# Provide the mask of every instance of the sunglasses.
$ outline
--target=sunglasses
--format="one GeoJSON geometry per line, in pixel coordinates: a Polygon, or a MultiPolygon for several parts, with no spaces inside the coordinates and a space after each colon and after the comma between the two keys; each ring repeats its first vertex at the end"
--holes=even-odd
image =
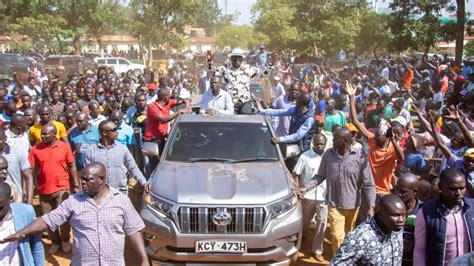
{"type": "Polygon", "coordinates": [[[109,129],[105,129],[105,131],[111,132],[115,132],[118,131],[118,127],[114,127],[116,128],[109,129]]]}

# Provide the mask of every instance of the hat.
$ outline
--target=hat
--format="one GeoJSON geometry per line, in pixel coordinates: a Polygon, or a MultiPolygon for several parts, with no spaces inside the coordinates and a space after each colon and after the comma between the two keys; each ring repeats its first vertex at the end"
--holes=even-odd
{"type": "Polygon", "coordinates": [[[260,48],[265,48],[265,45],[264,44],[260,44],[259,48],[262,49],[260,48]]]}
{"type": "Polygon", "coordinates": [[[346,127],[349,131],[354,132],[358,132],[358,130],[353,123],[350,123],[346,124],[346,127]]]}
{"type": "Polygon", "coordinates": [[[474,148],[471,148],[467,150],[466,151],[464,155],[464,157],[468,157],[469,158],[474,159],[474,148]]]}
{"type": "Polygon", "coordinates": [[[276,76],[273,78],[275,81],[280,81],[280,77],[276,76]]]}
{"type": "Polygon", "coordinates": [[[155,90],[157,87],[158,86],[154,83],[149,83],[147,86],[149,90],[155,90]]]}
{"type": "Polygon", "coordinates": [[[325,124],[325,120],[323,116],[319,115],[315,115],[314,117],[315,121],[319,122],[323,124],[325,124]]]}
{"type": "Polygon", "coordinates": [[[391,121],[395,121],[399,123],[404,127],[406,127],[408,123],[408,121],[406,121],[406,118],[402,116],[399,116],[393,119],[391,119],[391,121]]]}
{"type": "Polygon", "coordinates": [[[243,58],[245,57],[244,54],[243,50],[240,48],[234,48],[228,55],[228,57],[238,56],[243,58]]]}
{"type": "Polygon", "coordinates": [[[89,68],[86,72],[87,75],[92,75],[95,73],[91,70],[89,68]]]}

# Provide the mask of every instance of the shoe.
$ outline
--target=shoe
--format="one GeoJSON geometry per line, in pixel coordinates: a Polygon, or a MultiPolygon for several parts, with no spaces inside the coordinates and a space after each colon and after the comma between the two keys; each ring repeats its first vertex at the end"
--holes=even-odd
{"type": "Polygon", "coordinates": [[[48,251],[48,254],[53,255],[57,253],[61,247],[62,246],[53,244],[48,251]]]}
{"type": "Polygon", "coordinates": [[[322,254],[313,253],[313,257],[318,263],[322,263],[326,261],[325,260],[323,256],[322,255],[322,254]]]}
{"type": "Polygon", "coordinates": [[[69,242],[62,242],[62,244],[61,248],[63,252],[63,253],[67,253],[71,252],[72,248],[72,244],[69,242]]]}

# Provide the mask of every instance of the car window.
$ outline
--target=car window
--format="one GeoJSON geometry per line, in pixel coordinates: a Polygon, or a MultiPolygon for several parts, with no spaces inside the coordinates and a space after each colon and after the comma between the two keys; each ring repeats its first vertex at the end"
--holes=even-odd
{"type": "Polygon", "coordinates": [[[113,65],[117,64],[117,59],[107,59],[107,63],[108,65],[112,64],[113,65]]]}
{"type": "Polygon", "coordinates": [[[99,64],[105,64],[106,62],[106,60],[104,59],[98,59],[97,62],[99,64]]]}
{"type": "Polygon", "coordinates": [[[67,66],[65,65],[72,66],[76,66],[80,63],[81,59],[82,58],[74,57],[65,57],[62,59],[63,65],[67,66]]]}
{"type": "Polygon", "coordinates": [[[16,56],[9,54],[2,54],[2,57],[1,55],[0,59],[2,62],[13,63],[17,62],[16,56]]]}
{"type": "Polygon", "coordinates": [[[60,62],[60,58],[46,58],[44,62],[45,65],[59,65],[60,62]]]}
{"type": "Polygon", "coordinates": [[[122,65],[128,65],[129,64],[126,60],[122,59],[118,59],[119,64],[122,65]]]}
{"type": "Polygon", "coordinates": [[[277,147],[271,143],[271,134],[267,124],[247,123],[198,123],[188,122],[179,124],[173,134],[167,153],[167,160],[174,161],[192,161],[196,158],[214,158],[234,160],[242,160],[251,158],[270,159],[278,159],[277,147]]]}

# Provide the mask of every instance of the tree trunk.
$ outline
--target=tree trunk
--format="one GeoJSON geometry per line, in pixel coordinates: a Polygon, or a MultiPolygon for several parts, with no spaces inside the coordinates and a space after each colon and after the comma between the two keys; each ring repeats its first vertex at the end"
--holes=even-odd
{"type": "Polygon", "coordinates": [[[102,41],[101,37],[97,37],[98,48],[100,56],[100,57],[104,57],[103,45],[103,41],[102,41]]]}
{"type": "Polygon", "coordinates": [[[153,60],[153,55],[152,50],[153,46],[151,42],[149,42],[148,47],[148,62],[147,66],[150,68],[152,68],[153,60]]]}
{"type": "Polygon", "coordinates": [[[73,38],[73,42],[74,50],[75,55],[80,55],[82,46],[80,40],[80,36],[77,36],[77,35],[73,38]]]}
{"type": "Polygon", "coordinates": [[[456,32],[457,34],[456,38],[455,55],[455,65],[457,66],[461,66],[462,60],[462,56],[464,45],[464,40],[465,18],[465,1],[463,0],[456,0],[457,6],[457,28],[456,32]]]}

